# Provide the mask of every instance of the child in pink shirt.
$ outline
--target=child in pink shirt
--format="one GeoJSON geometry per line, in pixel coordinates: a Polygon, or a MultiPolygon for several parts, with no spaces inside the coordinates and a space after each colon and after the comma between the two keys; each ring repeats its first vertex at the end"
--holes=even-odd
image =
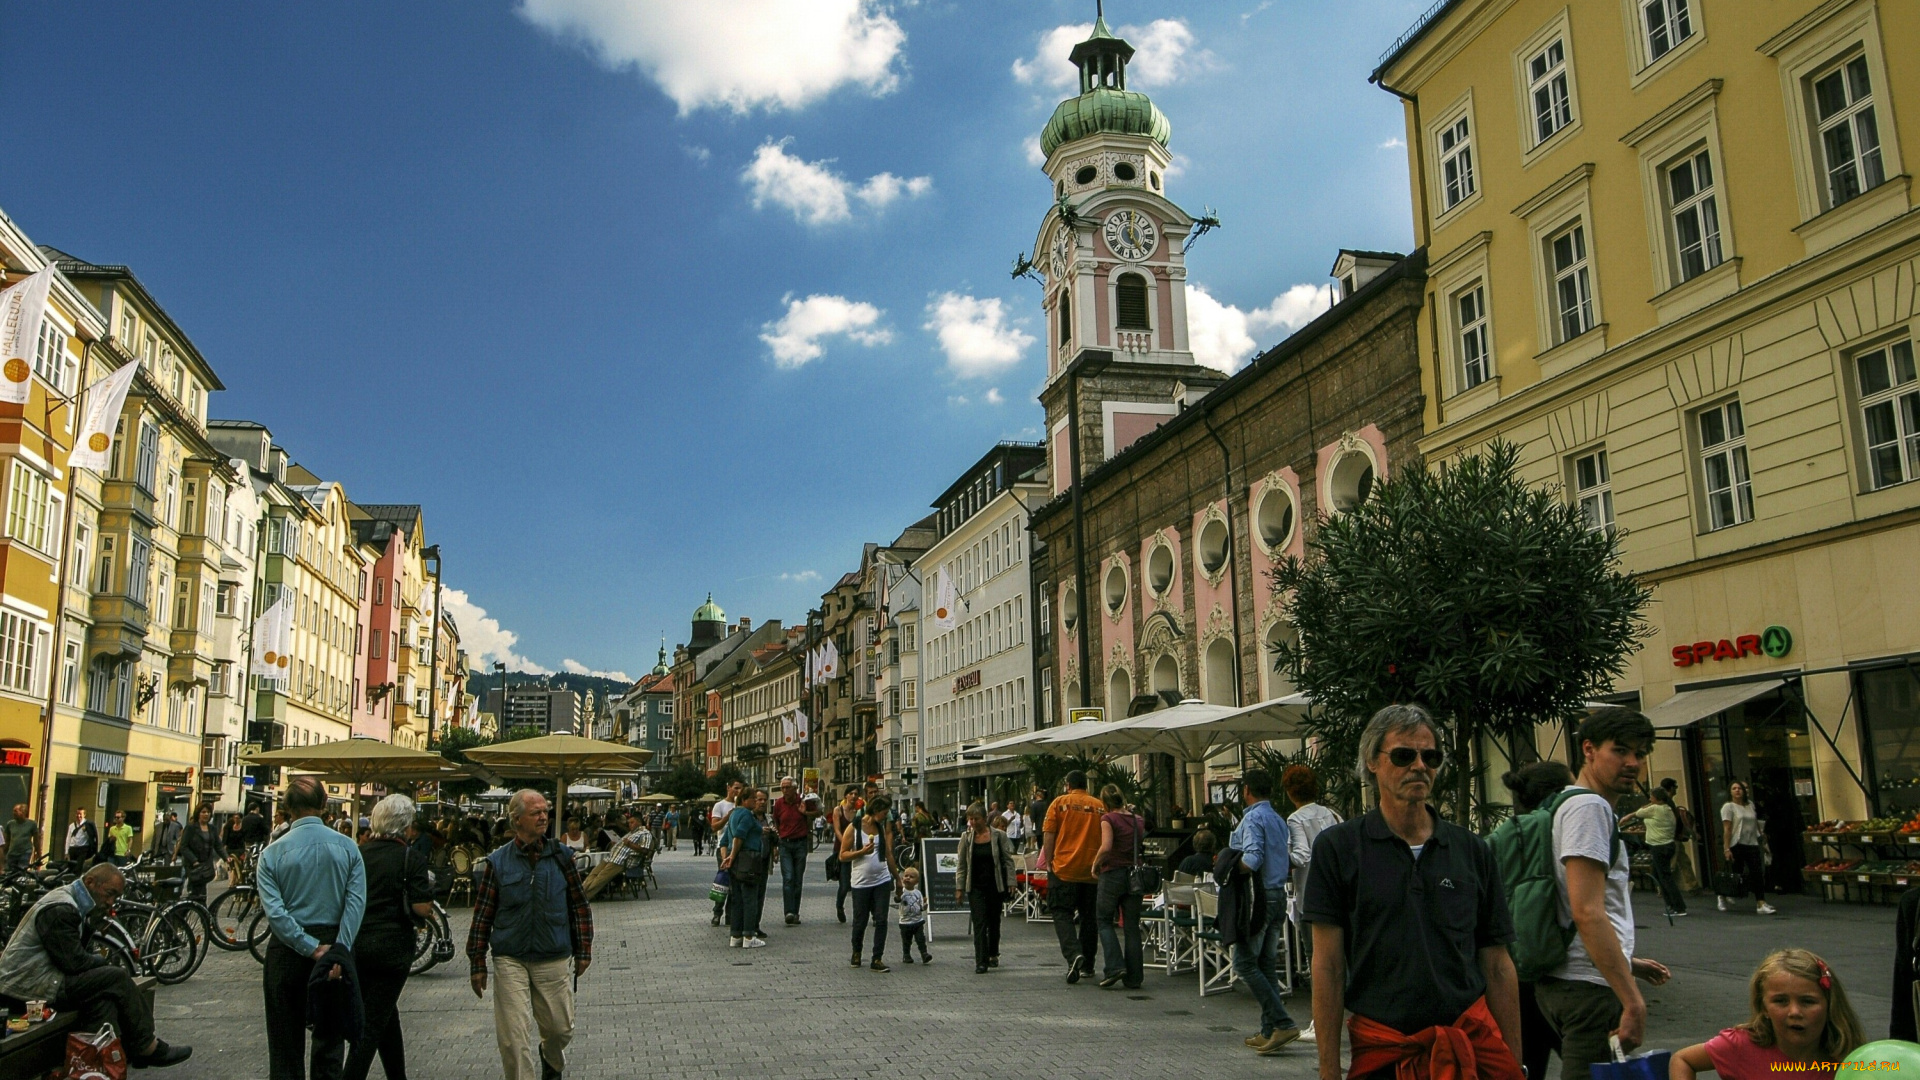
{"type": "Polygon", "coordinates": [[[1670,1080],[1694,1080],[1698,1072],[1712,1070],[1724,1080],[1774,1080],[1775,1065],[1784,1062],[1805,1063],[1804,1076],[1833,1075],[1837,1064],[1866,1040],[1859,1020],[1851,1008],[1839,980],[1823,960],[1805,949],[1783,949],[1766,956],[1750,980],[1751,1019],[1743,1026],[1728,1028],[1707,1042],[1686,1047],[1671,1057],[1670,1080]]]}

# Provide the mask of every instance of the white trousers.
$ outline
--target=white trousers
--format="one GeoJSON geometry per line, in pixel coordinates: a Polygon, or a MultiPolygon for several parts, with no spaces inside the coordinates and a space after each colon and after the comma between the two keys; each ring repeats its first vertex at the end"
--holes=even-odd
{"type": "Polygon", "coordinates": [[[493,976],[494,1012],[498,1043],[506,1080],[541,1080],[541,1056],[557,1070],[565,1070],[564,1052],[571,1040],[574,1026],[573,958],[567,957],[546,961],[525,962],[495,955],[493,976]]]}

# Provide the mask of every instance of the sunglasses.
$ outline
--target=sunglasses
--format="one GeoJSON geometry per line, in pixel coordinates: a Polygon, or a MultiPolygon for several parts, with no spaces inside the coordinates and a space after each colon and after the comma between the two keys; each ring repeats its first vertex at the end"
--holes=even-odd
{"type": "Polygon", "coordinates": [[[1409,768],[1417,759],[1433,770],[1439,770],[1444,760],[1444,754],[1442,750],[1435,748],[1420,750],[1408,747],[1397,747],[1387,752],[1388,759],[1393,766],[1400,768],[1409,768]]]}

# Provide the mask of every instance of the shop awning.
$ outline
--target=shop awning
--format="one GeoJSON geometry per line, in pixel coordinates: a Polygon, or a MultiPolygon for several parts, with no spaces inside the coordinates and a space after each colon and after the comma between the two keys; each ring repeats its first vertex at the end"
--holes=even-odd
{"type": "Polygon", "coordinates": [[[1647,715],[1657,730],[1668,730],[1682,728],[1779,689],[1786,684],[1784,679],[1770,679],[1761,681],[1733,684],[1697,690],[1681,691],[1648,711],[1647,715]]]}

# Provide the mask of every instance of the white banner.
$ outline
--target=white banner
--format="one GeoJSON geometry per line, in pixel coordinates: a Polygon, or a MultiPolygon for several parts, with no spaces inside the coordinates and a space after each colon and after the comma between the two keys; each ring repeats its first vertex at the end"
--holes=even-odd
{"type": "Polygon", "coordinates": [[[284,681],[290,676],[290,652],[293,634],[293,598],[291,593],[285,593],[264,611],[256,621],[253,632],[253,652],[252,675],[284,681]]]}
{"type": "Polygon", "coordinates": [[[796,745],[796,733],[794,717],[790,714],[781,718],[780,723],[783,746],[790,747],[796,745]]]}
{"type": "Polygon", "coordinates": [[[809,730],[807,714],[802,710],[796,710],[793,718],[795,731],[795,741],[803,745],[809,741],[809,730]]]}
{"type": "Polygon", "coordinates": [[[108,472],[115,429],[131,383],[137,374],[139,365],[135,362],[129,362],[96,382],[86,390],[84,418],[69,459],[69,466],[75,468],[89,468],[101,473],[108,472]]]}
{"type": "Polygon", "coordinates": [[[935,603],[932,614],[935,625],[941,631],[953,630],[957,624],[958,614],[958,600],[952,576],[943,569],[938,571],[935,593],[935,603]]]}
{"type": "Polygon", "coordinates": [[[825,681],[837,678],[838,674],[839,655],[836,644],[832,639],[828,639],[821,648],[821,657],[816,673],[819,680],[825,681]]]}
{"type": "Polygon", "coordinates": [[[50,264],[0,294],[0,402],[20,404],[28,401],[31,389],[32,363],[55,270],[50,264]]]}

